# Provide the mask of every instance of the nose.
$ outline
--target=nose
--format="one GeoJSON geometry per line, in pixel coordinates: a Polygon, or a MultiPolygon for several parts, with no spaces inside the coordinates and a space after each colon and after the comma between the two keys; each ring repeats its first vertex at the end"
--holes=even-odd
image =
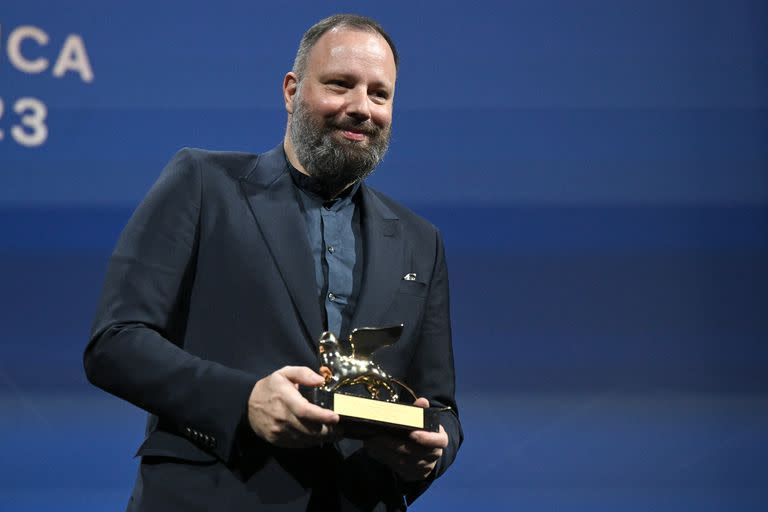
{"type": "Polygon", "coordinates": [[[371,118],[371,114],[369,100],[367,92],[363,87],[357,87],[350,90],[348,94],[348,100],[346,113],[358,121],[366,121],[371,118]]]}

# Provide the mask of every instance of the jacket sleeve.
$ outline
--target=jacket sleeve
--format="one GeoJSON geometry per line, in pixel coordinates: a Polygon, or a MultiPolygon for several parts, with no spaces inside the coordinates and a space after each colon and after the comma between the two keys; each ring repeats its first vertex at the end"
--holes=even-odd
{"type": "Polygon", "coordinates": [[[440,422],[448,436],[449,442],[430,477],[424,482],[402,485],[408,504],[412,503],[418,496],[424,492],[432,481],[444,473],[453,462],[463,439],[463,433],[459,419],[455,395],[455,375],[451,333],[448,273],[443,242],[439,232],[436,232],[436,262],[431,281],[420,336],[406,382],[412,385],[418,394],[427,398],[432,407],[444,407],[449,409],[440,413],[440,422]]]}
{"type": "Polygon", "coordinates": [[[126,400],[170,423],[180,433],[192,433],[195,443],[224,461],[229,460],[251,389],[258,379],[253,375],[196,357],[183,349],[183,341],[189,295],[194,276],[199,234],[199,222],[203,197],[202,174],[195,160],[194,150],[179,151],[166,167],[158,180],[132,216],[120,237],[109,263],[104,286],[90,340],[84,354],[84,366],[89,381],[108,392],[126,400]]]}

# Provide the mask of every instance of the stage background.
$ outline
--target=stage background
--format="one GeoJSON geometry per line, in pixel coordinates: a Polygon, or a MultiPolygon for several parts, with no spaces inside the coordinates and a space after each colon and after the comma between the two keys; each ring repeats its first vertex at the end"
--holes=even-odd
{"type": "Polygon", "coordinates": [[[86,384],[81,359],[109,255],[123,224],[172,154],[183,146],[260,152],[279,142],[286,122],[279,87],[304,29],[329,13],[353,11],[374,16],[392,33],[402,55],[391,151],[370,182],[429,218],[444,232],[450,269],[458,388],[466,442],[453,468],[414,505],[414,510],[637,511],[768,511],[768,3],[758,0],[691,1],[527,0],[511,2],[259,2],[223,0],[212,2],[2,0],[0,7],[0,456],[0,511],[122,510],[128,498],[137,462],[131,457],[143,438],[143,413],[86,384]]]}

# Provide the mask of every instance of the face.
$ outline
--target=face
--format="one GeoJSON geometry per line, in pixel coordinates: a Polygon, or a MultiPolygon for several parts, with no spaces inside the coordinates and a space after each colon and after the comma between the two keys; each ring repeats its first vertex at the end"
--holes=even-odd
{"type": "Polygon", "coordinates": [[[286,107],[289,113],[289,128],[290,142],[297,159],[306,172],[327,184],[330,190],[338,192],[351,183],[368,175],[382,159],[387,149],[391,132],[392,110],[396,73],[394,59],[390,47],[379,34],[337,27],[323,35],[310,52],[304,76],[296,77],[292,72],[287,75],[284,84],[286,107]]]}

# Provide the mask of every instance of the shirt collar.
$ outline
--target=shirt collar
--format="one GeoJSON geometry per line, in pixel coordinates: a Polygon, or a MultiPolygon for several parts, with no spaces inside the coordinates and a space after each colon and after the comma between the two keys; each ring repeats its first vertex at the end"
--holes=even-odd
{"type": "Polygon", "coordinates": [[[307,194],[311,197],[316,199],[324,204],[328,203],[332,204],[343,203],[354,197],[361,185],[361,180],[356,181],[355,183],[348,187],[340,194],[332,200],[328,199],[331,194],[321,182],[314,177],[303,173],[296,169],[290,162],[286,155],[286,163],[290,172],[291,178],[295,186],[307,194]]]}

